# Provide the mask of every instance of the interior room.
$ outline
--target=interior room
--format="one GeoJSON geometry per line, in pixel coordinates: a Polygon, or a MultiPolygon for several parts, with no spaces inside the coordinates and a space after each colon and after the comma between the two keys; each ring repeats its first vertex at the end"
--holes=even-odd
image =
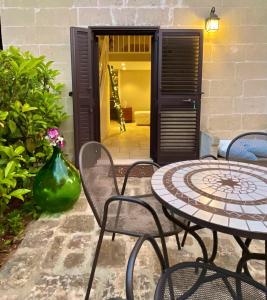
{"type": "Polygon", "coordinates": [[[107,146],[115,159],[146,159],[150,158],[150,118],[151,86],[151,41],[150,36],[121,36],[105,36],[99,37],[99,68],[100,110],[101,142],[107,146]]]}

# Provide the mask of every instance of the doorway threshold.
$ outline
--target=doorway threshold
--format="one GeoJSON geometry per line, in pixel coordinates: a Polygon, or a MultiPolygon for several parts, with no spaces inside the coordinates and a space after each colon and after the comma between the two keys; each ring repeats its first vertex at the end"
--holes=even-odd
{"type": "Polygon", "coordinates": [[[151,162],[154,161],[150,158],[139,158],[135,159],[114,159],[113,161],[115,166],[116,165],[130,165],[136,162],[141,161],[147,161],[151,162]]]}

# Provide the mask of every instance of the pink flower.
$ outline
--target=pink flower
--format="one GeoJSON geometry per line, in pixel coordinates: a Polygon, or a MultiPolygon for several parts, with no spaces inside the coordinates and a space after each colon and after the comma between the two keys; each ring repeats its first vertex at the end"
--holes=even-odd
{"type": "Polygon", "coordinates": [[[49,137],[49,138],[53,139],[57,139],[59,135],[59,132],[57,128],[52,128],[48,129],[47,133],[49,137]]]}
{"type": "Polygon", "coordinates": [[[47,136],[44,138],[48,140],[51,146],[56,146],[62,149],[63,148],[65,143],[64,142],[64,138],[61,136],[60,136],[58,128],[51,128],[47,130],[47,136]]]}

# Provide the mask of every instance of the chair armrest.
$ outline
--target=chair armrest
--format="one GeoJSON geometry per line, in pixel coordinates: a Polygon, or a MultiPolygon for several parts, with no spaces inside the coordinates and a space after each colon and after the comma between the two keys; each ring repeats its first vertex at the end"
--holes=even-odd
{"type": "Polygon", "coordinates": [[[131,197],[127,196],[120,195],[116,195],[109,198],[106,202],[104,206],[103,220],[103,224],[107,222],[106,221],[110,204],[116,201],[122,202],[126,202],[136,204],[141,206],[148,210],[151,214],[155,222],[159,232],[159,236],[162,237],[163,237],[163,230],[160,222],[156,212],[153,207],[152,207],[146,202],[141,199],[131,197]]]}
{"type": "Polygon", "coordinates": [[[156,163],[148,161],[138,161],[134,163],[127,169],[127,170],[125,175],[123,184],[121,192],[121,195],[125,195],[124,194],[126,187],[129,175],[130,175],[130,173],[133,169],[135,167],[138,165],[150,165],[154,166],[158,168],[160,168],[160,166],[156,163]]]}
{"type": "Polygon", "coordinates": [[[134,300],[133,289],[133,275],[135,262],[138,254],[142,246],[145,241],[149,241],[151,244],[156,253],[158,258],[161,265],[162,271],[164,271],[167,267],[162,254],[159,247],[154,238],[148,235],[144,235],[138,239],[130,255],[127,266],[126,277],[126,292],[127,300],[134,300]]]}
{"type": "Polygon", "coordinates": [[[166,244],[165,242],[163,230],[160,222],[156,212],[148,203],[140,199],[125,196],[119,195],[117,196],[113,196],[108,199],[105,204],[104,209],[102,226],[106,226],[108,212],[109,206],[112,203],[116,201],[133,203],[141,206],[148,210],[151,214],[154,220],[157,227],[159,233],[159,237],[161,241],[163,254],[167,266],[169,266],[169,262],[168,257],[166,244]]]}
{"type": "Polygon", "coordinates": [[[209,155],[205,155],[201,157],[200,158],[200,159],[204,159],[211,158],[214,160],[218,160],[217,157],[213,156],[215,155],[207,154],[209,155]]]}

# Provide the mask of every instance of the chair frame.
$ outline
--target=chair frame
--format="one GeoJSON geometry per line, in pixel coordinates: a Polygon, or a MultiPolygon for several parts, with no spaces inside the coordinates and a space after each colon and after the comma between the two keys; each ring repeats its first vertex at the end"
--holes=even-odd
{"type": "MultiPolygon", "coordinates": [[[[229,160],[229,156],[231,148],[234,143],[241,138],[248,136],[255,135],[261,135],[266,137],[267,139],[267,132],[248,132],[239,135],[232,140],[228,146],[226,153],[226,160],[231,161],[231,157],[229,160]]],[[[240,270],[243,268],[246,273],[249,274],[250,274],[245,258],[243,259],[241,258],[238,265],[238,270],[240,270]]],[[[251,242],[251,239],[247,238],[245,240],[245,244],[248,248],[251,242]]],[[[237,238],[236,239],[241,248],[244,254],[244,249],[242,243],[239,242],[237,238]]],[[[254,163],[255,161],[244,160],[243,162],[247,162],[254,163]]],[[[257,259],[261,260],[262,258],[261,254],[257,259]]],[[[266,271],[266,277],[267,275],[267,269],[266,271]]],[[[265,280],[266,280],[267,283],[267,277],[265,280]]],[[[248,260],[250,259],[252,258],[248,258],[248,260]]],[[[184,243],[180,244],[183,245],[183,244],[184,243]]]]}
{"type": "MultiPolygon", "coordinates": [[[[148,235],[144,235],[138,239],[130,255],[127,266],[126,275],[126,296],[127,300],[134,300],[133,287],[133,278],[135,261],[142,246],[145,241],[149,241],[156,253],[160,263],[162,272],[163,274],[167,271],[169,270],[169,262],[165,260],[165,255],[161,251],[157,243],[153,237],[148,235]]],[[[199,237],[196,232],[192,231],[190,231],[190,235],[191,234],[195,237],[199,244],[203,254],[203,261],[206,262],[208,261],[208,254],[206,250],[205,246],[203,242],[199,237]]],[[[171,300],[175,300],[174,295],[171,295],[171,300]]],[[[171,283],[170,281],[170,291],[171,289],[172,281],[171,283]]],[[[205,270],[205,269],[201,270],[204,274],[205,270]]]]}
{"type": "Polygon", "coordinates": [[[229,156],[232,145],[239,139],[246,136],[257,135],[262,135],[267,137],[267,133],[265,132],[246,132],[248,133],[244,133],[239,135],[232,140],[228,146],[227,150],[226,151],[226,160],[229,160],[229,156]]]}
{"type": "MultiPolygon", "coordinates": [[[[109,232],[113,232],[106,229],[107,218],[108,214],[109,205],[115,201],[120,201],[138,204],[139,205],[147,209],[151,214],[154,220],[159,232],[159,237],[161,241],[163,252],[164,259],[168,267],[169,263],[167,250],[167,247],[165,242],[164,235],[160,222],[156,213],[154,209],[148,204],[144,201],[139,199],[123,196],[112,196],[107,200],[105,204],[102,224],[97,245],[95,253],[95,256],[93,261],[92,268],[86,293],[85,300],[89,299],[91,289],[94,277],[95,272],[100,251],[105,231],[109,232]]],[[[115,233],[121,233],[126,234],[128,233],[118,231],[115,233]]],[[[128,235],[137,236],[129,233],[128,235]]]]}
{"type": "Polygon", "coordinates": [[[89,279],[85,300],[89,299],[90,294],[93,282],[95,272],[100,251],[105,231],[112,233],[112,240],[114,240],[116,233],[121,234],[132,236],[139,237],[143,235],[128,231],[123,230],[110,230],[106,228],[109,209],[110,204],[116,201],[120,201],[119,202],[115,223],[117,224],[122,202],[134,203],[143,207],[151,214],[155,222],[155,224],[158,230],[158,235],[152,236],[155,238],[160,238],[162,246],[164,259],[166,264],[169,266],[167,249],[165,241],[164,236],[168,236],[175,235],[178,247],[178,249],[181,249],[178,235],[177,230],[175,230],[176,225],[174,223],[174,230],[167,233],[164,233],[160,222],[156,212],[149,204],[142,200],[138,197],[150,196],[152,194],[146,195],[139,195],[132,197],[124,196],[124,194],[129,176],[132,169],[138,165],[143,164],[152,165],[158,168],[161,166],[153,162],[145,161],[140,161],[136,162],[129,167],[125,175],[123,184],[121,192],[119,190],[115,174],[115,170],[113,160],[111,155],[108,150],[105,146],[98,142],[92,141],[84,144],[81,148],[79,155],[79,166],[81,166],[83,149],[89,144],[99,145],[100,148],[104,150],[108,157],[111,165],[112,175],[117,195],[111,197],[106,200],[104,208],[102,223],[97,212],[94,206],[94,204],[87,190],[86,185],[84,181],[82,168],[80,168],[81,178],[82,183],[87,200],[92,210],[95,217],[100,228],[100,232],[99,237],[97,244],[93,261],[92,268],[89,279]]]}
{"type": "MultiPolygon", "coordinates": [[[[134,266],[139,252],[144,242],[149,241],[155,251],[161,266],[162,273],[157,285],[154,298],[156,300],[161,300],[161,291],[165,281],[166,277],[169,278],[169,282],[170,300],[175,300],[172,288],[173,283],[169,275],[173,270],[182,269],[190,267],[194,267],[197,270],[202,267],[199,277],[194,285],[183,295],[176,299],[188,299],[197,289],[201,284],[220,278],[223,280],[234,300],[235,299],[240,299],[239,296],[242,295],[242,287],[241,282],[244,282],[253,286],[267,294],[267,288],[249,277],[245,276],[240,273],[235,273],[225,269],[215,266],[214,264],[208,263],[207,256],[207,252],[201,239],[197,239],[203,253],[203,259],[199,259],[195,262],[185,262],[179,263],[171,267],[168,266],[164,260],[164,256],[154,238],[148,235],[144,235],[138,239],[130,255],[127,266],[126,277],[126,294],[127,300],[134,300],[133,288],[134,266]],[[232,277],[236,279],[236,291],[232,288],[227,279],[228,277],[232,277]],[[217,273],[209,276],[205,276],[209,269],[217,273]]],[[[192,231],[190,233],[196,238],[192,231]]]]}
{"type": "Polygon", "coordinates": [[[202,159],[211,158],[215,160],[217,160],[219,159],[215,156],[211,154],[207,154],[209,155],[205,155],[199,158],[202,160],[202,159]]]}

